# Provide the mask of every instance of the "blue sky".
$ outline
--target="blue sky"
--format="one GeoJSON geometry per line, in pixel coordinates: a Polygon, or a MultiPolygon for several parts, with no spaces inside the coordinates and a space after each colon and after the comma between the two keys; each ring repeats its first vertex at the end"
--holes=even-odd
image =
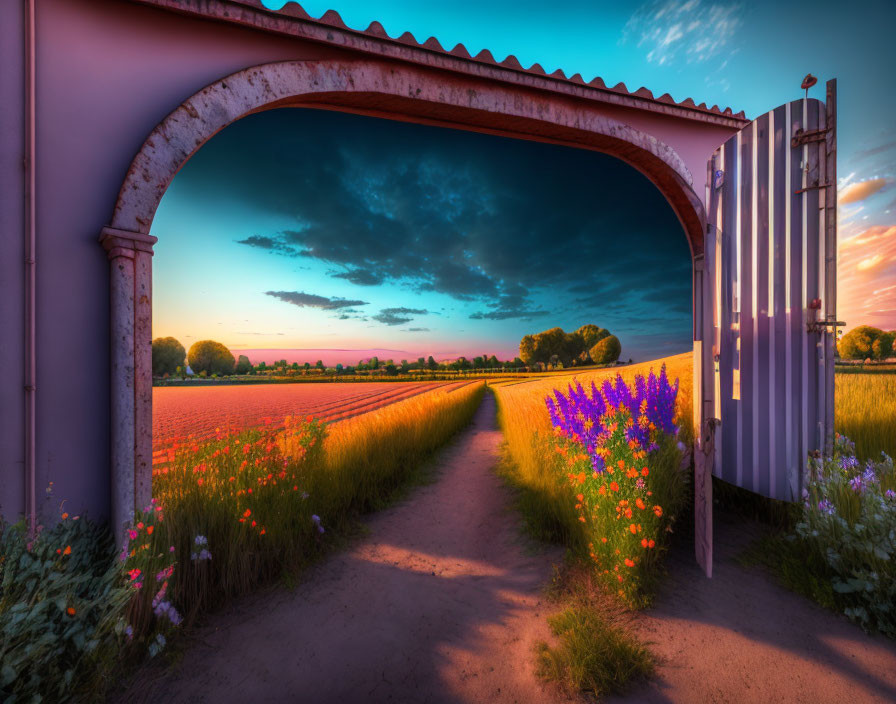
{"type": "MultiPolygon", "coordinates": [[[[582,150],[328,111],[285,108],[252,115],[228,127],[203,147],[180,171],[162,200],[151,230],[159,238],[154,261],[154,336],[175,336],[186,345],[209,336],[235,349],[392,349],[396,359],[433,355],[438,359],[485,354],[514,358],[521,336],[558,325],[570,331],[590,322],[609,329],[622,340],[625,356],[640,359],[686,350],[690,344],[690,256],[684,233],[669,205],[645,177],[613,157],[582,150]]],[[[314,354],[329,363],[355,361],[363,355],[314,354]]],[[[297,352],[268,355],[305,361],[297,352]]]]}
{"type": "MultiPolygon", "coordinates": [[[[839,78],[840,273],[839,317],[852,325],[866,323],[896,329],[896,197],[893,186],[896,169],[896,80],[888,73],[896,61],[893,33],[896,6],[883,2],[751,2],[717,3],[695,0],[637,3],[490,1],[441,3],[311,0],[301,4],[312,17],[335,8],[349,26],[362,29],[377,19],[393,37],[409,30],[420,42],[433,35],[448,49],[461,41],[472,54],[487,47],[499,61],[512,52],[525,67],[537,61],[546,69],[602,77],[609,86],[622,80],[632,91],[643,85],[660,94],[742,110],[751,118],[800,95],[799,81],[810,70],[820,81],[810,94],[823,100],[825,79],[839,78]]],[[[227,172],[240,158],[228,157],[228,133],[261,140],[254,153],[262,155],[265,130],[291,128],[273,113],[270,125],[237,123],[207,144],[176,178],[159,211],[152,231],[168,234],[157,249],[155,333],[218,338],[234,347],[388,347],[415,352],[434,347],[433,353],[511,352],[522,328],[541,329],[540,322],[567,325],[595,322],[621,332],[625,355],[637,358],[688,348],[688,323],[676,313],[666,325],[632,323],[654,317],[649,300],[658,269],[619,269],[603,300],[626,285],[645,291],[629,309],[589,308],[567,318],[553,305],[556,317],[477,319],[468,316],[503,310],[485,306],[487,298],[463,300],[432,285],[432,270],[422,276],[392,276],[374,286],[358,284],[343,276],[357,265],[337,252],[298,256],[283,247],[303,244],[300,234],[284,243],[282,232],[301,232],[302,208],[295,184],[270,179],[271,165],[260,159],[253,163],[255,201],[236,196],[217,202],[215,185],[241,178],[246,166],[227,172]],[[266,291],[320,295],[330,303],[308,299],[268,296],[266,291]],[[238,244],[254,236],[269,239],[274,248],[247,244],[238,244]],[[335,297],[366,302],[354,309],[331,302],[335,297]],[[209,301],[207,308],[184,305],[196,297],[209,301]],[[212,302],[227,300],[226,314],[212,302]],[[404,316],[406,323],[388,324],[404,316]]],[[[519,302],[538,312],[565,294],[546,279],[519,302]]],[[[661,221],[631,224],[641,238],[666,226],[661,221]]],[[[366,183],[368,195],[388,196],[384,184],[366,183]]],[[[466,159],[476,178],[488,180],[489,170],[466,159]]],[[[445,153],[434,157],[436,166],[462,165],[445,153]]],[[[432,192],[450,198],[453,189],[439,187],[432,192]]],[[[366,262],[383,265],[385,259],[371,256],[366,262]]],[[[594,168],[615,174],[606,162],[594,168]]],[[[497,267],[485,275],[499,281],[497,267]]],[[[501,283],[490,295],[506,291],[501,283]]],[[[352,148],[366,150],[361,139],[352,148]]],[[[273,9],[283,3],[266,0],[273,9]]]]}

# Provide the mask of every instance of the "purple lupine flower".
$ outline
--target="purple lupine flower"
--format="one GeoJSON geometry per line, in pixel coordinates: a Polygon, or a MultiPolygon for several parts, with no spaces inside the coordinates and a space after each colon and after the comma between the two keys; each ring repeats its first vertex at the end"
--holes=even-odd
{"type": "Polygon", "coordinates": [[[839,466],[841,470],[846,471],[859,467],[859,460],[854,456],[843,456],[839,461],[839,466]]]}
{"type": "Polygon", "coordinates": [[[852,490],[857,493],[861,493],[864,489],[862,477],[858,475],[849,480],[849,485],[852,490]]]}
{"type": "Polygon", "coordinates": [[[884,494],[886,498],[891,499],[896,499],[896,493],[892,489],[888,489],[884,494]]]}
{"type": "Polygon", "coordinates": [[[833,515],[836,510],[833,504],[827,499],[824,499],[818,503],[818,511],[824,513],[828,515],[833,515]]]}

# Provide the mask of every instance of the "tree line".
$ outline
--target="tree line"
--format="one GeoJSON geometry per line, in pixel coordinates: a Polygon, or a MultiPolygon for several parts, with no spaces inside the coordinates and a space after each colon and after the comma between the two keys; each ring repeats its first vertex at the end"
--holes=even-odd
{"type": "Polygon", "coordinates": [[[554,367],[565,367],[589,364],[611,364],[617,361],[621,353],[621,344],[618,338],[605,329],[593,324],[585,324],[574,332],[566,333],[561,327],[555,327],[536,334],[524,336],[520,343],[520,357],[527,366],[542,365],[554,367]]]}

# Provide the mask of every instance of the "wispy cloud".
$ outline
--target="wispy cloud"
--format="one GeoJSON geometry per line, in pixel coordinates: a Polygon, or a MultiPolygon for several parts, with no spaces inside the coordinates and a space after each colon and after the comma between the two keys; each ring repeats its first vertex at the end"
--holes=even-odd
{"type": "Polygon", "coordinates": [[[885,226],[873,226],[857,235],[839,242],[838,265],[838,317],[846,321],[849,328],[865,323],[886,329],[896,329],[896,225],[885,226]]]}
{"type": "Polygon", "coordinates": [[[300,307],[318,308],[324,310],[339,310],[361,305],[367,305],[367,301],[356,300],[352,300],[341,298],[333,298],[302,292],[276,291],[267,291],[266,295],[273,297],[290,304],[300,307]]]}
{"type": "Polygon", "coordinates": [[[884,178],[874,178],[863,181],[852,183],[841,189],[839,193],[839,204],[852,204],[864,200],[883,189],[887,185],[888,180],[884,178]]]}
{"type": "Polygon", "coordinates": [[[651,0],[638,8],[625,25],[620,43],[636,40],[637,46],[647,49],[646,57],[649,62],[661,65],[667,65],[682,59],[689,63],[698,63],[706,61],[719,54],[729,43],[742,23],[743,3],[718,4],[699,0],[651,0]]]}

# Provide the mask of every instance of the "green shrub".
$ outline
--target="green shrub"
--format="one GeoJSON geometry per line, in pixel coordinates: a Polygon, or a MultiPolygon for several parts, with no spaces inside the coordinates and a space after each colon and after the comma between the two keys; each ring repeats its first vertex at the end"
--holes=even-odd
{"type": "Polygon", "coordinates": [[[867,629],[876,629],[891,637],[896,637],[896,477],[893,460],[882,453],[881,460],[861,463],[855,455],[855,446],[845,436],[837,435],[833,454],[823,459],[811,459],[809,476],[803,504],[803,515],[790,538],[809,556],[807,562],[824,565],[833,588],[834,600],[847,616],[867,629]]]}
{"type": "Polygon", "coordinates": [[[96,685],[117,657],[124,627],[124,615],[132,593],[122,578],[122,564],[116,560],[109,531],[85,519],[65,517],[60,523],[30,539],[24,522],[13,524],[0,522],[0,678],[0,700],[6,702],[67,701],[77,692],[96,685]]]}

